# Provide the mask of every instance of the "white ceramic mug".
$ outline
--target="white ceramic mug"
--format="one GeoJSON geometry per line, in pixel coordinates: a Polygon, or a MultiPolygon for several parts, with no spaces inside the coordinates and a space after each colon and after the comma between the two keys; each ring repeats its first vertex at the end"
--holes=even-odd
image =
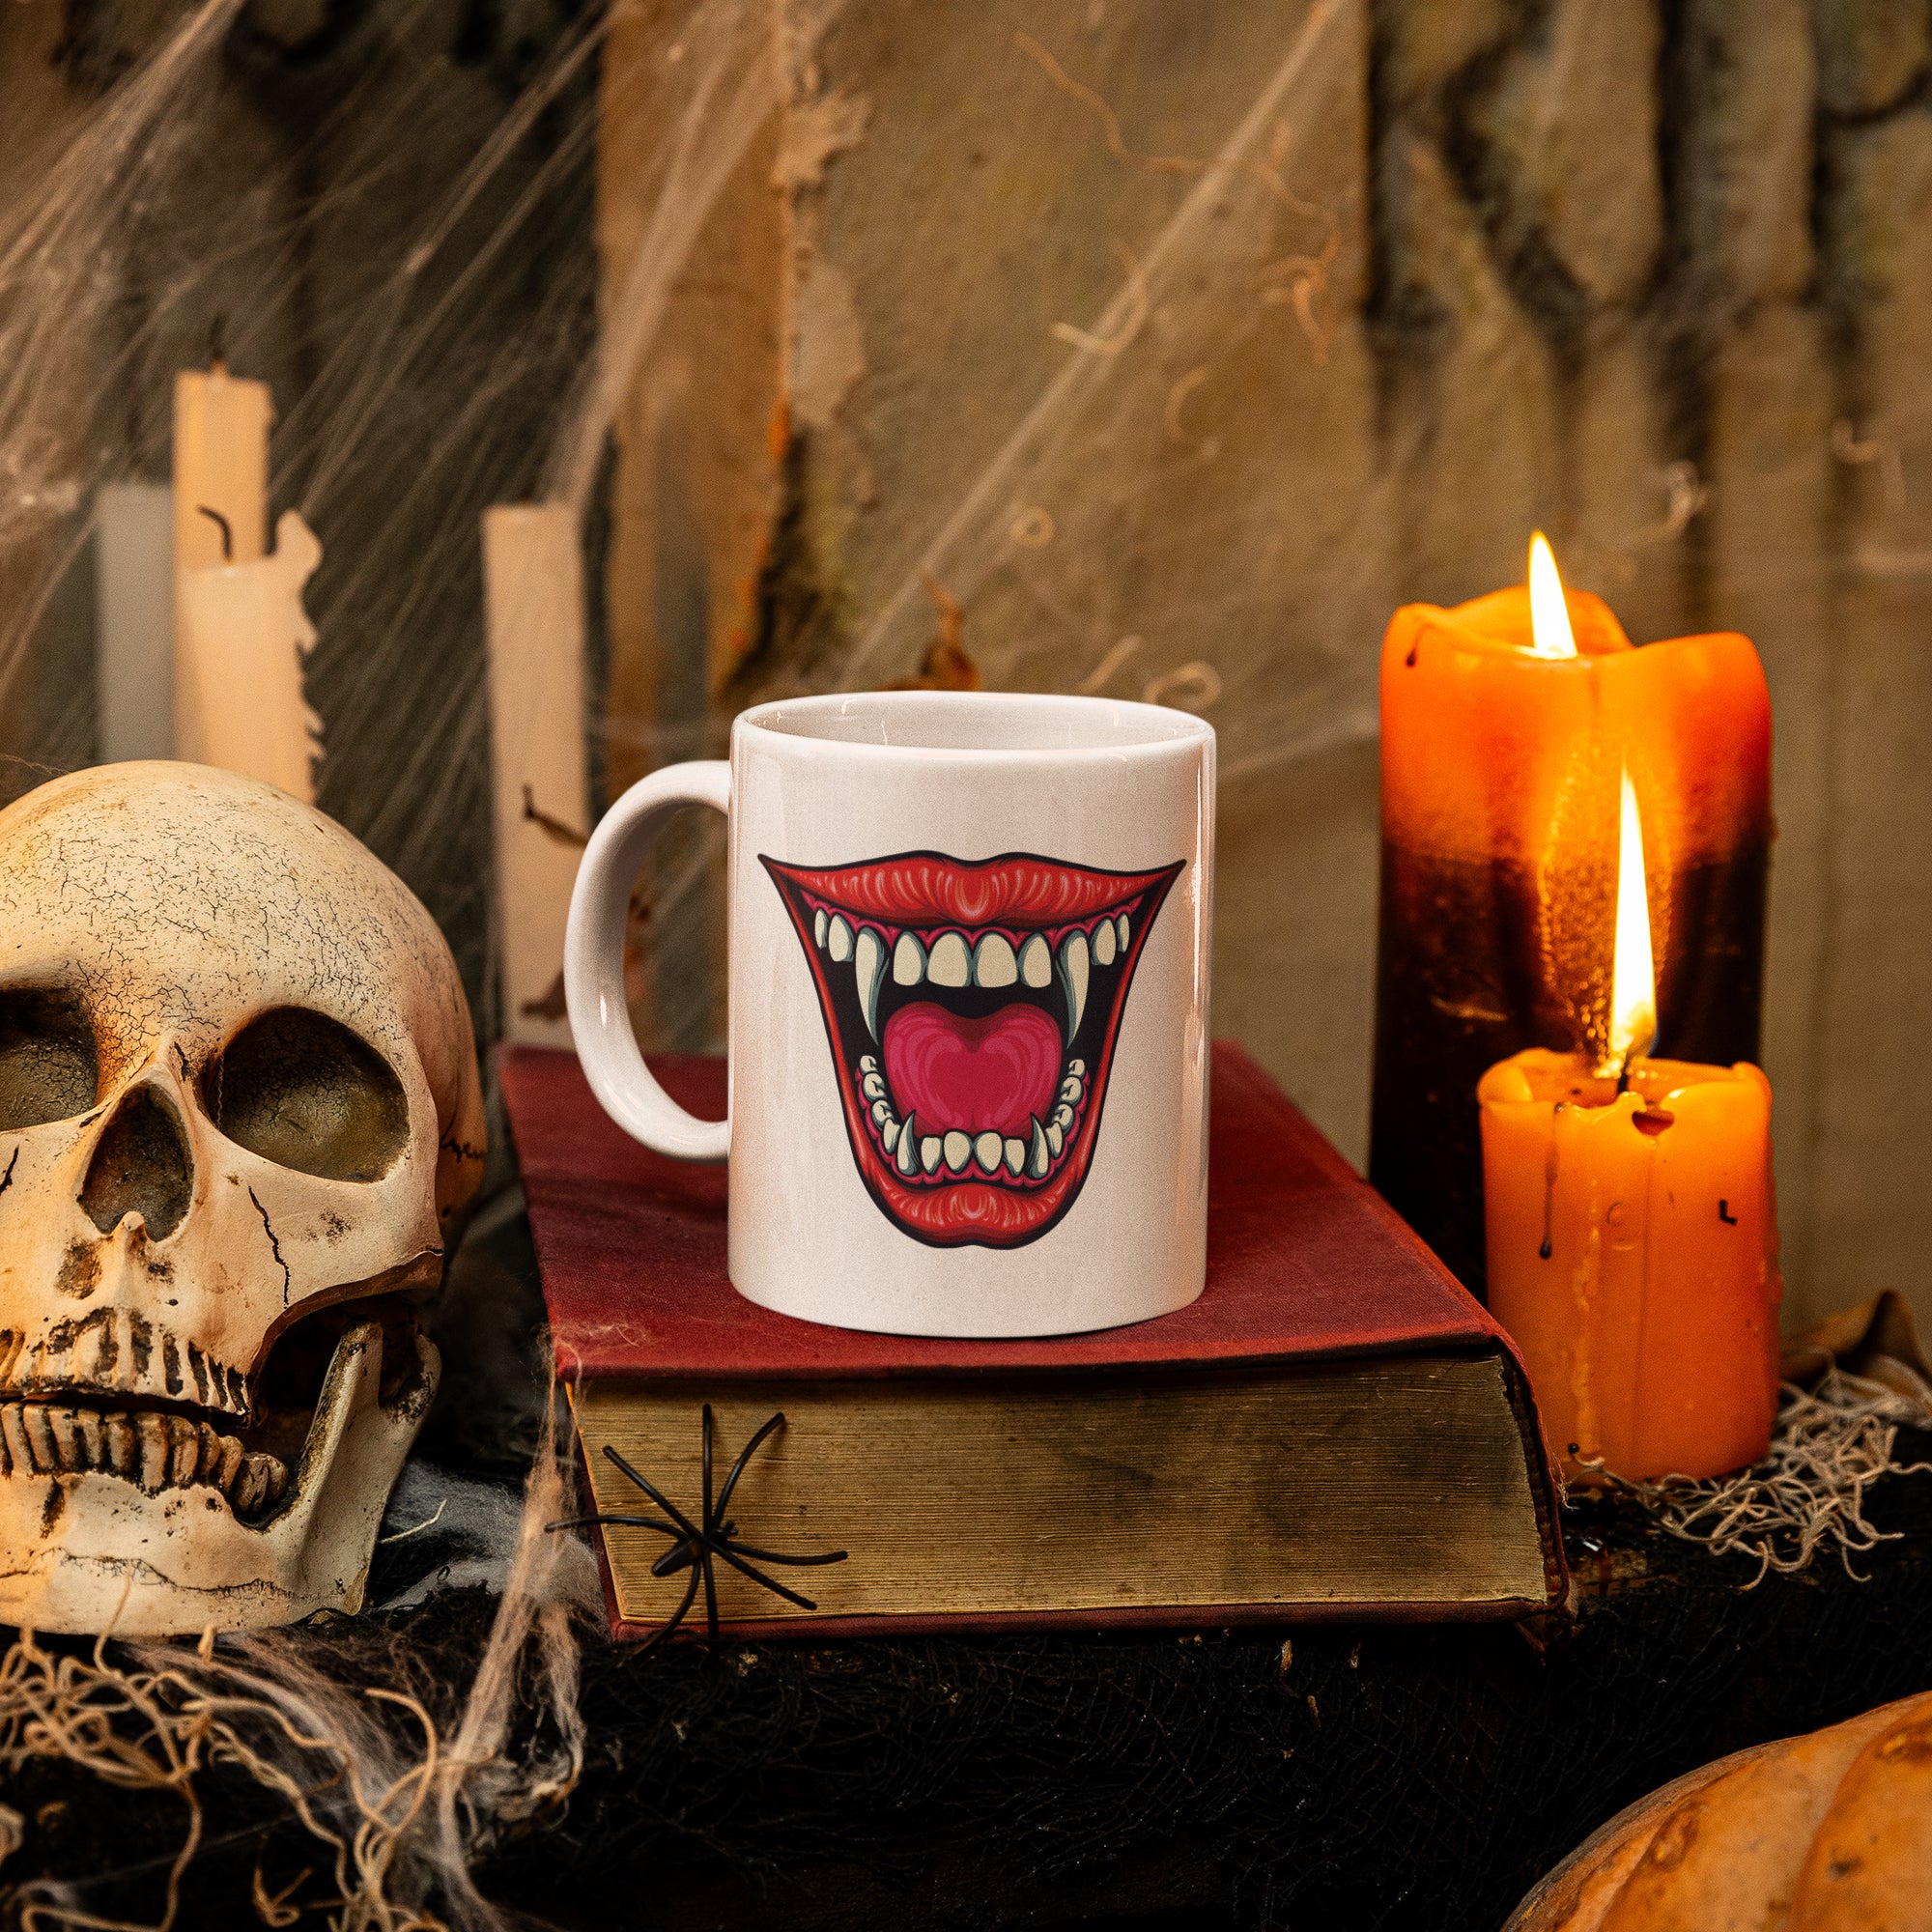
{"type": "Polygon", "coordinates": [[[629,790],[603,819],[584,853],[568,922],[564,980],[576,1044],[593,1092],[619,1125],[647,1146],[686,1159],[729,1158],[729,1272],[739,1293],[784,1314],[850,1328],[990,1338],[1077,1332],[1154,1318],[1198,1296],[1205,1269],[1214,732],[1191,714],[1133,703],[1057,696],[896,692],[784,699],[740,715],[729,758],[662,769],[629,790]],[[704,1123],[675,1106],[646,1069],[627,1014],[622,957],[629,900],[647,849],[672,812],[696,802],[729,815],[729,1120],[704,1123]]]}

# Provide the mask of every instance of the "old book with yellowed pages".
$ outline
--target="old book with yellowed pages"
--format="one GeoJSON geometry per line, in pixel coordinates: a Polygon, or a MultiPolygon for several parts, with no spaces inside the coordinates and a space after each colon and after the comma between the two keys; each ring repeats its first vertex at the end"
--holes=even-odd
{"type": "MultiPolygon", "coordinates": [[[[1250,1061],[1224,1044],[1213,1067],[1208,1289],[1193,1306],[1132,1327],[1049,1340],[984,1342],[858,1334],[775,1315],[735,1295],[725,1275],[724,1174],[669,1161],[633,1143],[600,1112],[570,1054],[507,1048],[499,1063],[557,1348],[598,1514],[664,1516],[616,1458],[695,1523],[702,1520],[704,1411],[712,1411],[713,1495],[761,1426],[782,1412],[716,1513],[739,1548],[840,1562],[753,1565],[812,1607],[775,1594],[724,1560],[714,1564],[720,1624],[738,1634],[845,1634],[904,1629],[1522,1616],[1559,1602],[1566,1587],[1548,1466],[1521,1369],[1497,1326],[1250,1061]]],[[[668,1545],[662,1531],[614,1525],[599,1534],[613,1627],[646,1637],[679,1607],[692,1572],[654,1573],[668,1545]]],[[[672,1095],[698,1112],[722,1113],[722,1064],[655,1063],[672,1095]]]]}

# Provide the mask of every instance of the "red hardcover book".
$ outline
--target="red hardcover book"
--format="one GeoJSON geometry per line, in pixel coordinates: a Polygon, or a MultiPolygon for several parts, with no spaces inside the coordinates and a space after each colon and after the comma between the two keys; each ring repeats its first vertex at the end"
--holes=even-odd
{"type": "MultiPolygon", "coordinates": [[[[737,1295],[726,1277],[725,1170],[664,1158],[632,1141],[599,1109],[571,1054],[512,1046],[497,1062],[549,1306],[559,1372],[572,1394],[590,1493],[599,1512],[652,1513],[654,1506],[605,1452],[612,1448],[681,1509],[699,1510],[701,1408],[715,1410],[719,1476],[770,1414],[787,1417],[749,1462],[729,1506],[740,1541],[796,1555],[847,1553],[827,1566],[766,1572],[812,1603],[807,1609],[717,1564],[722,1625],[741,1634],[848,1634],[908,1628],[1520,1616],[1559,1602],[1568,1586],[1554,1525],[1555,1495],[1521,1365],[1500,1328],[1245,1054],[1220,1042],[1213,1059],[1207,1290],[1189,1308],[1132,1326],[1061,1338],[998,1341],[914,1338],[847,1331],[772,1313],[737,1295]]],[[[615,1630],[641,1637],[676,1609],[687,1577],[651,1574],[667,1539],[644,1528],[610,1528],[599,1548],[615,1630]]],[[[653,1065],[674,1098],[712,1119],[724,1113],[723,1062],[673,1058],[653,1065]]]]}

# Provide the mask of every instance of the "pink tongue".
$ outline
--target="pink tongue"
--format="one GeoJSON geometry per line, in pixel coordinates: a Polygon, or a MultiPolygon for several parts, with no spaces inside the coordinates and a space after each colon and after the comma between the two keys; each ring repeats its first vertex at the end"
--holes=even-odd
{"type": "Polygon", "coordinates": [[[980,1019],[961,1018],[931,1002],[901,1007],[888,1021],[881,1048],[893,1097],[903,1114],[928,1135],[955,1129],[974,1134],[988,1129],[1023,1138],[1033,1118],[1047,1121],[1056,1098],[1062,1052],[1061,1033],[1040,1009],[1020,1001],[980,1019]]]}

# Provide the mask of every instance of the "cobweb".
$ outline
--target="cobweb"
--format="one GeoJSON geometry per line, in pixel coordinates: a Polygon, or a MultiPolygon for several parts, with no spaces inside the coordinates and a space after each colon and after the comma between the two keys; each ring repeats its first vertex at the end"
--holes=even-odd
{"type": "MultiPolygon", "coordinates": [[[[170,383],[218,343],[235,368],[272,383],[271,502],[298,507],[326,547],[308,600],[321,634],[308,683],[326,730],[319,800],[404,875],[448,930],[487,1032],[492,1030],[488,741],[477,515],[489,503],[547,497],[578,513],[589,566],[591,817],[600,804],[606,730],[647,737],[655,722],[605,717],[602,602],[612,426],[719,193],[837,11],[710,0],[654,11],[646,57],[631,62],[648,114],[669,130],[636,189],[648,213],[632,265],[599,296],[594,225],[597,85],[609,14],[512,9],[464,43],[430,0],[399,0],[360,27],[299,34],[243,0],[204,0],[145,44],[102,16],[65,46],[61,107],[0,219],[0,672],[9,794],[97,755],[91,537],[101,485],[167,474],[170,383]]],[[[900,587],[804,672],[820,689],[873,685],[916,668],[931,630],[928,579],[968,605],[972,651],[990,684],[1144,696],[1207,711],[1222,729],[1224,772],[1280,763],[1373,731],[1372,656],[1358,637],[1293,625],[1288,575],[1229,571],[1227,556],[1266,557],[1293,427],[1264,437],[1198,426],[1214,395],[1253,364],[1293,357],[1319,388],[1341,311],[1330,286],[1345,217],[1294,186],[1334,78],[1340,0],[1319,0],[1211,155],[1145,156],[1127,146],[1111,109],[1027,35],[1016,43],[1126,167],[1175,175],[1186,192],[1151,246],[1116,249],[1122,280],[1101,314],[1058,325],[1065,361],[907,565],[900,587]]],[[[669,930],[710,861],[702,851],[662,887],[658,929],[669,930]]],[[[688,1040],[714,994],[673,986],[660,1025],[688,1040]]],[[[714,735],[743,690],[720,696],[714,735]]]]}

